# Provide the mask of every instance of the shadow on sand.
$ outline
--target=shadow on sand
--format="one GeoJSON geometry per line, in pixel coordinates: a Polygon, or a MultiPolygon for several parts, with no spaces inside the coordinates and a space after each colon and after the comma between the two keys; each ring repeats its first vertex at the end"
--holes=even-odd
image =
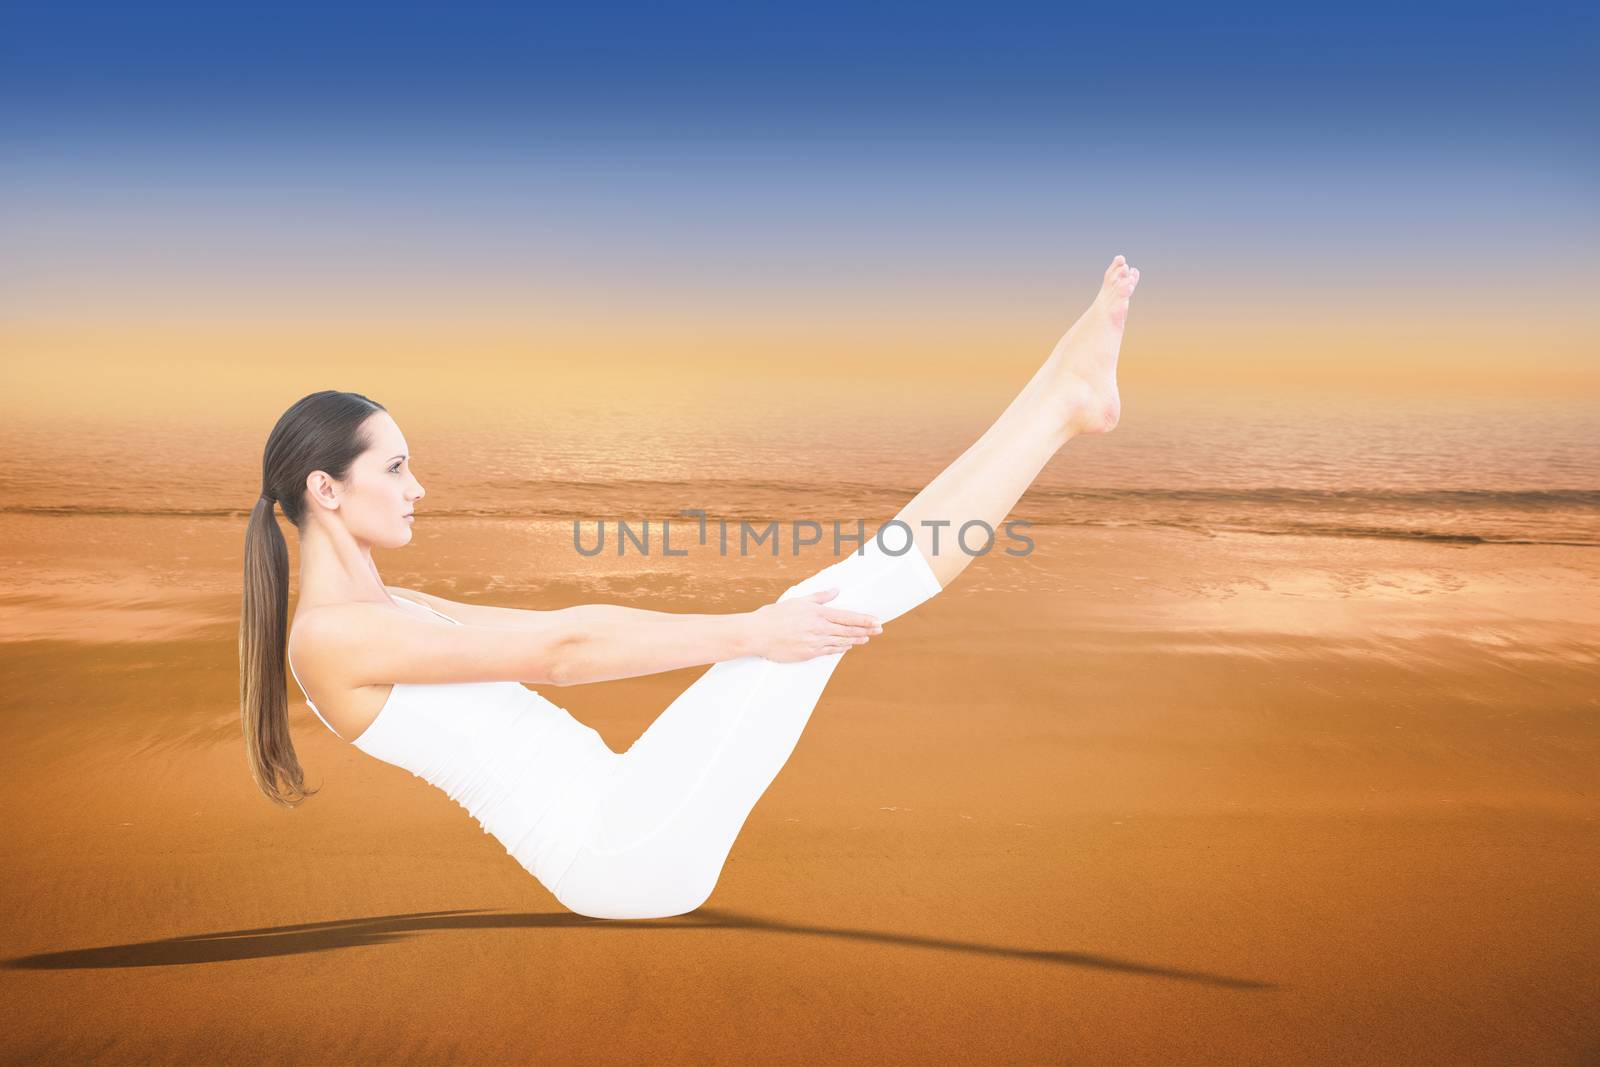
{"type": "Polygon", "coordinates": [[[1021,961],[1104,970],[1242,989],[1284,989],[1277,984],[1161,966],[1072,951],[1030,949],[908,934],[793,924],[704,907],[686,916],[655,920],[601,920],[568,913],[492,913],[479,910],[428,912],[206,933],[135,943],[41,953],[5,960],[0,965],[9,970],[59,970],[194,965],[330,951],[406,939],[425,931],[444,930],[589,928],[611,932],[719,930],[740,929],[756,932],[843,939],[891,946],[973,954],[1021,961]]]}

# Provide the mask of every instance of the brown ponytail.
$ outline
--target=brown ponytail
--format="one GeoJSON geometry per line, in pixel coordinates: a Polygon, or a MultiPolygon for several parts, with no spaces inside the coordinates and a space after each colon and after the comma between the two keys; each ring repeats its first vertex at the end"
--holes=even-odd
{"type": "Polygon", "coordinates": [[[239,643],[241,720],[247,758],[255,783],[273,802],[291,809],[320,790],[304,788],[304,774],[292,745],[288,724],[286,665],[289,572],[287,547],[273,505],[281,503],[285,517],[298,528],[304,517],[306,480],[313,471],[322,471],[338,482],[347,478],[354,460],[370,446],[362,424],[375,411],[387,409],[360,394],[329,390],[302,397],[281,416],[266,443],[261,494],[253,506],[246,531],[239,643]]]}

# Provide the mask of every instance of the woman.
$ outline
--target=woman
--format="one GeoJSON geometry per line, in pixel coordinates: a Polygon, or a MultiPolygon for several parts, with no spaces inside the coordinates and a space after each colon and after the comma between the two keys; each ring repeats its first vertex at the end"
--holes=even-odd
{"type": "Polygon", "coordinates": [[[1108,432],[1121,414],[1115,372],[1126,315],[1139,274],[1117,255],[1098,295],[995,424],[859,549],[788,589],[776,602],[742,614],[678,614],[595,604],[543,612],[465,604],[383,585],[371,549],[405,545],[422,487],[410,471],[405,439],[385,408],[358,394],[329,391],[309,395],[283,414],[265,446],[263,488],[247,532],[240,641],[242,722],[256,783],[272,800],[292,808],[309,795],[287,731],[286,658],[312,709],[328,728],[374,757],[409,770],[453,797],[566,907],[586,916],[617,919],[666,917],[692,911],[708,898],[750,810],[787,760],[842,654],[947,586],[974,558],[952,542],[964,523],[978,519],[995,530],[1052,455],[1076,434],[1108,432]],[[593,730],[523,684],[565,686],[637,676],[712,663],[623,754],[612,751],[593,730]],[[272,510],[276,501],[299,532],[301,572],[293,636],[287,619],[288,552],[272,510]],[[882,539],[891,524],[907,533],[882,539]]]}

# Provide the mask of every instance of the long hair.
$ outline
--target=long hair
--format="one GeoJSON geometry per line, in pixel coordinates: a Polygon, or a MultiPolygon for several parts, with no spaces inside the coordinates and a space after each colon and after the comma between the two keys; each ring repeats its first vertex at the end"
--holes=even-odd
{"type": "Polygon", "coordinates": [[[347,479],[354,460],[370,447],[370,436],[363,428],[364,421],[384,406],[357,393],[327,390],[305,396],[285,411],[269,434],[264,451],[261,495],[253,505],[245,537],[242,603],[239,635],[241,723],[250,770],[258,786],[273,802],[290,809],[320,790],[307,790],[288,728],[286,668],[289,582],[287,546],[273,509],[280,504],[287,519],[299,529],[305,518],[307,477],[319,470],[338,482],[347,479]]]}

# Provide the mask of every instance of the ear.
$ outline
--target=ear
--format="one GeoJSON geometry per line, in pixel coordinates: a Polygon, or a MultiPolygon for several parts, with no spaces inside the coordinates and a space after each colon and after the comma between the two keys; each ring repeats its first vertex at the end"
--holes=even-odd
{"type": "Polygon", "coordinates": [[[324,471],[316,470],[307,475],[306,488],[312,500],[335,511],[339,505],[339,491],[337,483],[324,471]]]}

